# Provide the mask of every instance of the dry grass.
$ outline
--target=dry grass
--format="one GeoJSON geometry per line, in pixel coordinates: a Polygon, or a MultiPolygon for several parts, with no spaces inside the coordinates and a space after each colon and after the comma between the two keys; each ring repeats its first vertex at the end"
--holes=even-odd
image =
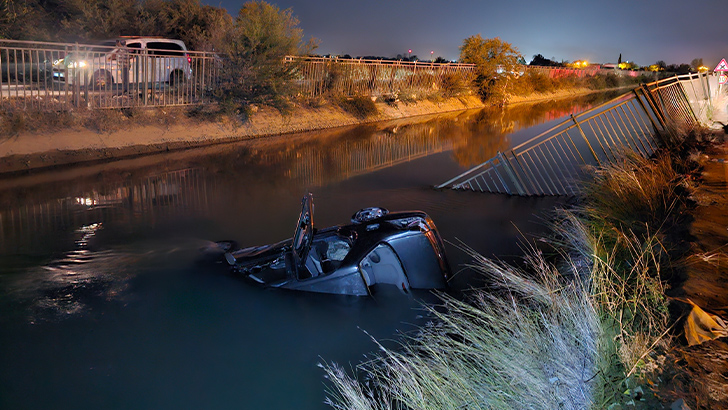
{"type": "Polygon", "coordinates": [[[330,392],[329,404],[336,409],[491,409],[551,408],[580,409],[591,407],[594,395],[599,331],[598,317],[580,281],[567,281],[537,252],[528,260],[536,276],[513,267],[473,254],[473,268],[481,272],[489,284],[489,289],[475,292],[471,301],[462,301],[443,295],[443,307],[428,309],[435,320],[417,334],[403,341],[397,351],[380,346],[380,353],[375,359],[358,367],[367,383],[363,385],[335,365],[323,366],[334,385],[330,392]]]}

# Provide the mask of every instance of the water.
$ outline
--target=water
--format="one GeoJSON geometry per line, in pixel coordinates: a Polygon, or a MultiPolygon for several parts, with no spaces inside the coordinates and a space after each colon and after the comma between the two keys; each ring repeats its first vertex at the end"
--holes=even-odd
{"type": "Polygon", "coordinates": [[[431,187],[550,125],[554,119],[595,103],[591,100],[518,106],[502,113],[489,111],[457,113],[340,130],[282,137],[0,179],[0,409],[326,409],[323,372],[316,365],[323,361],[354,365],[376,349],[371,337],[391,346],[400,333],[410,332],[427,321],[421,305],[437,301],[429,291],[405,296],[393,290],[368,298],[311,294],[259,288],[228,274],[224,266],[201,259],[200,251],[210,240],[235,239],[243,246],[270,243],[292,236],[303,193],[314,192],[316,225],[322,227],[346,222],[358,208],[380,205],[391,210],[421,209],[430,214],[448,243],[448,256],[456,272],[452,287],[460,290],[478,282],[462,265],[470,260],[455,244],[462,243],[488,256],[517,261],[523,238],[531,239],[545,230],[545,220],[558,201],[552,198],[511,198],[506,196],[435,190],[431,187]]]}

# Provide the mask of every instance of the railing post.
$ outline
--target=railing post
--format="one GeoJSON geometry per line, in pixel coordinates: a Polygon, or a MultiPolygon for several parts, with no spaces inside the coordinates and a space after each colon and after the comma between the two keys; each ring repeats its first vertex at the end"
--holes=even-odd
{"type": "Polygon", "coordinates": [[[707,72],[705,74],[705,86],[707,90],[708,101],[710,106],[712,107],[712,99],[709,82],[709,76],[707,72]]]}
{"type": "Polygon", "coordinates": [[[506,172],[511,180],[515,186],[516,190],[520,196],[525,196],[525,192],[522,186],[510,164],[506,156],[504,156],[499,150],[497,153],[500,162],[504,164],[504,168],[506,169],[506,172]]]}
{"type": "Polygon", "coordinates": [[[80,59],[79,48],[77,41],[74,46],[74,55],[76,67],[74,67],[74,73],[73,96],[73,103],[74,107],[78,108],[80,104],[80,79],[78,67],[78,59],[80,59]]]}
{"type": "MultiPolygon", "coordinates": [[[[667,131],[667,121],[663,110],[659,109],[652,93],[645,85],[641,85],[641,88],[656,117],[660,122],[662,126],[663,130],[667,131]]],[[[661,134],[663,141],[666,142],[665,140],[666,136],[661,134]]]]}
{"type": "MultiPolygon", "coordinates": [[[[491,168],[496,174],[496,175],[503,186],[505,190],[508,195],[512,195],[510,189],[505,181],[501,175],[497,167],[495,165],[491,168]]],[[[483,179],[486,184],[488,189],[490,190],[490,188],[485,179],[485,178],[483,179]]],[[[502,157],[499,156],[499,162],[502,163],[502,157]]],[[[500,155],[500,152],[498,152],[498,155],[500,155]]]]}
{"type": "Polygon", "coordinates": [[[684,87],[683,82],[678,80],[678,85],[684,98],[690,113],[692,116],[696,124],[700,122],[699,121],[693,109],[688,96],[686,92],[684,87]]]}
{"type": "MultiPolygon", "coordinates": [[[[662,139],[662,134],[647,108],[637,92],[638,88],[635,88],[633,91],[634,94],[636,99],[643,110],[649,119],[652,124],[655,131],[655,132],[660,139],[662,139]]],[[[655,113],[656,115],[657,117],[657,113],[655,113]]],[[[659,120],[659,115],[658,118],[659,120]]]]}
{"type": "Polygon", "coordinates": [[[575,124],[580,133],[583,138],[598,164],[600,164],[601,163],[596,153],[592,147],[581,127],[579,122],[578,122],[573,114],[570,115],[572,120],[575,124]]]}

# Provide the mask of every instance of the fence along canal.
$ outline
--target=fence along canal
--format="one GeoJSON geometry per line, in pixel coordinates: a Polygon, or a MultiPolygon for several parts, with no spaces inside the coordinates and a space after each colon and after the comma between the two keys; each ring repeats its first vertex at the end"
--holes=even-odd
{"type": "Polygon", "coordinates": [[[118,108],[196,104],[208,100],[217,85],[221,66],[219,58],[214,53],[190,51],[173,47],[173,43],[151,38],[143,49],[128,47],[122,61],[119,51],[112,42],[99,45],[0,40],[0,63],[2,67],[0,94],[0,106],[11,108],[31,108],[48,111],[66,110],[79,107],[96,108],[118,108]]]}
{"type": "Polygon", "coordinates": [[[585,177],[587,167],[615,162],[630,151],[646,157],[650,156],[659,145],[676,137],[676,130],[696,125],[699,121],[694,108],[704,118],[710,104],[710,86],[707,73],[674,77],[643,85],[624,95],[568,119],[506,152],[500,152],[493,158],[438,186],[438,187],[525,196],[542,195],[577,195],[577,182],[585,177]]]}
{"type": "MultiPolygon", "coordinates": [[[[222,84],[221,76],[225,62],[225,57],[215,53],[152,47],[150,44],[164,45],[147,36],[148,46],[141,49],[129,48],[127,74],[130,85],[123,90],[123,65],[119,63],[118,54],[114,43],[88,44],[6,40],[0,39],[0,62],[2,69],[0,80],[0,107],[49,111],[71,110],[81,107],[92,109],[192,105],[210,103],[222,84]]],[[[291,56],[287,56],[282,63],[295,65],[294,82],[301,96],[316,97],[330,92],[337,95],[350,96],[355,95],[395,97],[412,95],[427,96],[444,89],[463,86],[475,78],[475,65],[469,64],[291,56]]],[[[576,69],[523,66],[519,69],[522,73],[535,72],[553,78],[568,76],[589,76],[614,72],[597,68],[576,69]]]]}
{"type": "MultiPolygon", "coordinates": [[[[102,44],[80,44],[6,40],[0,40],[0,62],[2,69],[0,80],[0,107],[57,111],[78,108],[120,108],[202,104],[212,102],[214,94],[220,87],[225,58],[215,53],[184,50],[173,50],[163,46],[165,42],[151,39],[145,48],[137,49],[127,48],[128,64],[122,64],[120,54],[113,41],[102,44]],[[124,87],[124,70],[128,79],[128,86],[124,87]]],[[[475,72],[472,64],[434,63],[305,57],[288,57],[280,64],[295,64],[295,81],[301,95],[315,97],[329,91],[343,95],[366,95],[371,96],[392,95],[406,91],[430,93],[444,86],[446,81],[470,81],[475,72]]]]}

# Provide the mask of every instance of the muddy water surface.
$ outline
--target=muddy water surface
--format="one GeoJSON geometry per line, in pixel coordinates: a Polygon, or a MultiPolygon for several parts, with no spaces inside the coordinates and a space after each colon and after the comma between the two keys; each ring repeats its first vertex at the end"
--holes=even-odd
{"type": "MultiPolygon", "coordinates": [[[[426,322],[420,306],[437,301],[429,291],[408,295],[385,290],[370,298],[308,294],[258,288],[229,275],[222,265],[200,259],[200,251],[210,240],[233,239],[245,246],[275,242],[292,236],[302,194],[312,191],[315,199],[315,223],[320,227],[344,223],[361,207],[382,206],[392,210],[420,209],[430,213],[446,241],[465,244],[486,255],[515,260],[521,252],[520,241],[544,232],[544,221],[558,201],[550,198],[522,198],[438,190],[432,187],[551,125],[552,121],[596,102],[591,99],[568,102],[521,105],[502,112],[475,111],[319,133],[290,136],[92,165],[0,178],[0,409],[325,409],[324,377],[317,365],[321,360],[355,364],[376,348],[370,337],[388,342],[426,322]]],[[[469,260],[456,246],[447,245],[454,271],[453,288],[466,288],[476,281],[462,266],[469,260]]]]}

